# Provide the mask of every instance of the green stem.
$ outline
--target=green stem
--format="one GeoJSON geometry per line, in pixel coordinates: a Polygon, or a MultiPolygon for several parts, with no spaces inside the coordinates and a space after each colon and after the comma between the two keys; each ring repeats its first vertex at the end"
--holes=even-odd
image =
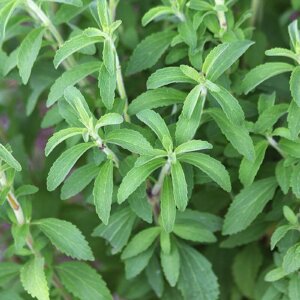
{"type": "MultiPolygon", "coordinates": [[[[227,27],[227,22],[225,13],[222,11],[217,11],[217,15],[219,22],[220,27],[223,33],[227,31],[228,25],[227,27]]],[[[215,5],[223,5],[225,4],[225,0],[215,0],[215,5]]]]}
{"type": "Polygon", "coordinates": [[[285,155],[281,149],[280,148],[277,142],[270,136],[266,136],[266,138],[270,146],[274,148],[284,159],[285,155]]]}

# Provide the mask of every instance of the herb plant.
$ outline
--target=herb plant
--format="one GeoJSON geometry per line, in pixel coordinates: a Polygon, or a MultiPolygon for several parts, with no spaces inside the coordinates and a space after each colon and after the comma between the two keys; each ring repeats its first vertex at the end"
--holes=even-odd
{"type": "Polygon", "coordinates": [[[34,299],[43,300],[55,299],[104,300],[115,299],[214,300],[219,299],[300,300],[300,230],[299,215],[300,181],[300,32],[297,19],[300,15],[300,1],[255,0],[0,0],[0,300],[34,299]]]}

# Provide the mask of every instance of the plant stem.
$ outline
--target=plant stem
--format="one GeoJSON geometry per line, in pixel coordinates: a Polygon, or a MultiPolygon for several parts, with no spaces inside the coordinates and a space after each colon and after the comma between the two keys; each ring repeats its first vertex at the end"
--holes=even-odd
{"type": "Polygon", "coordinates": [[[282,151],[278,145],[278,143],[270,136],[266,136],[266,138],[270,146],[274,148],[284,159],[285,155],[282,151]]]}
{"type": "MultiPolygon", "coordinates": [[[[221,11],[217,11],[217,15],[219,22],[220,27],[223,33],[227,31],[227,22],[225,14],[225,12],[221,11]]],[[[218,5],[223,5],[225,4],[225,0],[215,0],[215,4],[218,5]]]]}

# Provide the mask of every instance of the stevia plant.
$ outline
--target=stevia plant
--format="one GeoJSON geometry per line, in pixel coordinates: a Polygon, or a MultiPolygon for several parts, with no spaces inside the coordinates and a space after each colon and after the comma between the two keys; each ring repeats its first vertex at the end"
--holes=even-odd
{"type": "Polygon", "coordinates": [[[299,0],[283,1],[193,0],[125,0],[0,0],[0,218],[0,299],[78,299],[82,300],[137,299],[208,299],[300,299],[299,256],[300,140],[300,99],[299,88],[300,34],[297,21],[300,5],[299,0]]]}

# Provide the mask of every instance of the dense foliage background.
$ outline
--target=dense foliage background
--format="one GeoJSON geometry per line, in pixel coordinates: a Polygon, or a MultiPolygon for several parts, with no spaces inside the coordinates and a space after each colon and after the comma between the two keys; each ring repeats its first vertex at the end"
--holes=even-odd
{"type": "Polygon", "coordinates": [[[300,299],[300,244],[299,240],[300,156],[300,37],[297,20],[300,15],[300,1],[262,0],[161,0],[40,0],[0,0],[0,286],[0,300],[44,299],[166,299],[204,300],[225,299],[300,299]]]}

